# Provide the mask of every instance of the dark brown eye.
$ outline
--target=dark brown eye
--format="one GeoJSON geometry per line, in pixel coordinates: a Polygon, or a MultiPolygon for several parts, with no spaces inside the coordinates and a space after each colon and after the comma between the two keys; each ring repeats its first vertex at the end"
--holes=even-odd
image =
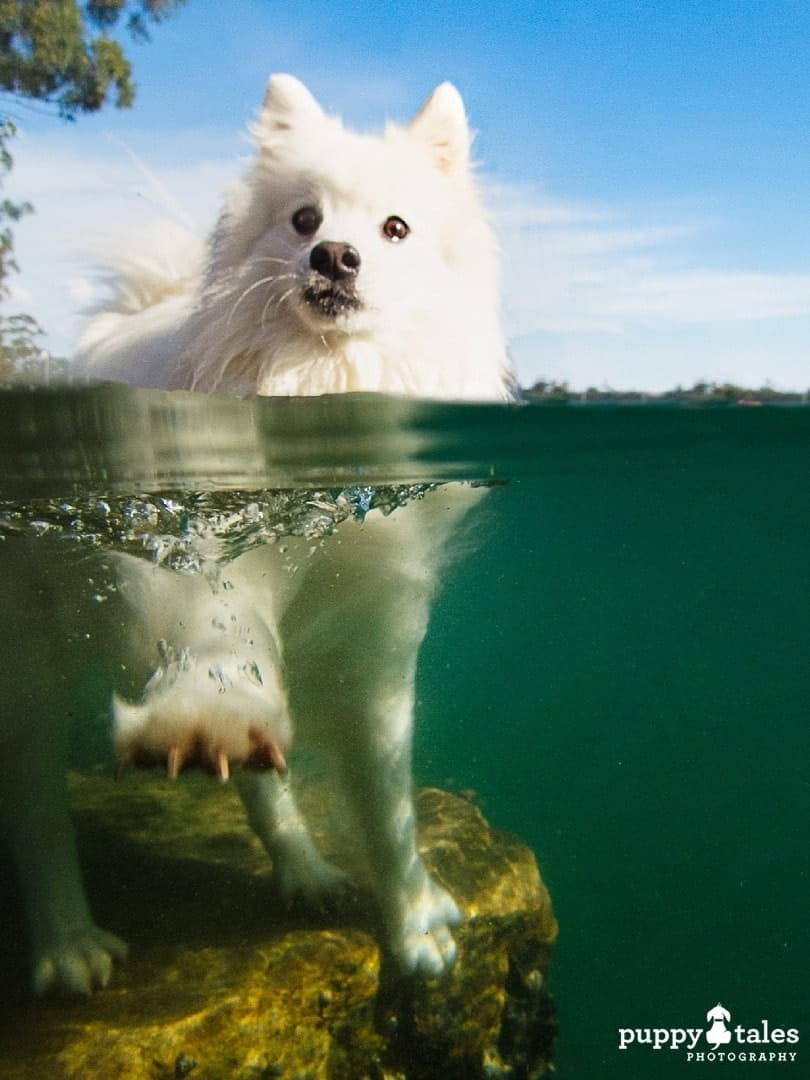
{"type": "Polygon", "coordinates": [[[298,234],[305,237],[309,237],[315,234],[320,226],[323,219],[321,211],[316,206],[306,206],[297,210],[292,217],[292,225],[298,234]]]}
{"type": "Polygon", "coordinates": [[[410,229],[406,222],[397,216],[391,216],[387,218],[382,227],[382,231],[385,237],[394,243],[402,242],[410,233],[410,229]]]}

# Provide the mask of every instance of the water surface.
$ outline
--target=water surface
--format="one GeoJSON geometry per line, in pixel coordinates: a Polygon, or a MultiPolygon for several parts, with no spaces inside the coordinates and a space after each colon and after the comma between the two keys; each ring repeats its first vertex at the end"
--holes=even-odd
{"type": "MultiPolygon", "coordinates": [[[[432,405],[364,396],[251,402],[108,387],[11,393],[0,396],[0,535],[47,535],[72,551],[118,546],[190,572],[208,561],[226,561],[249,545],[306,534],[323,543],[345,517],[361,518],[374,507],[396,513],[438,481],[465,479],[493,485],[485,507],[463,539],[464,557],[451,567],[434,613],[420,668],[416,766],[418,781],[475,789],[492,823],[515,831],[536,850],[562,927],[552,982],[561,1013],[559,1075],[579,1080],[743,1073],[743,1065],[689,1064],[673,1052],[618,1052],[619,1027],[697,1027],[719,999],[737,1022],[797,1028],[810,1041],[808,890],[810,623],[810,408],[432,405]]],[[[749,1064],[744,1075],[804,1075],[807,1054],[799,1045],[799,1065],[749,1064]]]]}

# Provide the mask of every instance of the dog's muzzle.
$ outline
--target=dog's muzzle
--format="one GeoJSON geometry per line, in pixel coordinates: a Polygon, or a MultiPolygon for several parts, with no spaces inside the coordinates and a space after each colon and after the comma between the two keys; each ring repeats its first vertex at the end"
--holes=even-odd
{"type": "Polygon", "coordinates": [[[313,247],[310,253],[310,269],[304,288],[304,298],[308,304],[320,313],[328,317],[334,317],[361,308],[361,303],[355,286],[361,263],[360,254],[353,246],[342,242],[322,241],[313,247]]]}

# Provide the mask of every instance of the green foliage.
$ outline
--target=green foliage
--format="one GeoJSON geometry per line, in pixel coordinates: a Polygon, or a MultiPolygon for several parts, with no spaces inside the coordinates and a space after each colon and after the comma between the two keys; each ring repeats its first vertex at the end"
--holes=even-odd
{"type": "MultiPolygon", "coordinates": [[[[9,315],[0,315],[0,382],[8,381],[13,375],[42,363],[45,353],[37,340],[44,332],[32,316],[21,314],[9,315]]],[[[9,298],[9,290],[7,282],[8,275],[17,268],[13,247],[13,236],[11,225],[33,209],[29,202],[15,202],[3,197],[0,201],[0,300],[9,298]]],[[[13,159],[8,148],[8,142],[15,134],[16,128],[12,121],[8,120],[0,125],[0,188],[5,177],[13,165],[13,159]]]]}
{"type": "MultiPolygon", "coordinates": [[[[21,99],[32,99],[55,106],[62,119],[73,120],[77,114],[97,111],[111,100],[118,107],[130,107],[136,94],[131,67],[119,41],[110,34],[122,24],[135,41],[149,40],[148,26],[173,14],[187,0],[89,0],[82,4],[75,0],[0,0],[0,91],[21,99]]],[[[53,360],[38,342],[44,331],[30,314],[0,315],[0,384],[17,376],[32,381],[53,377],[55,370],[63,371],[64,362],[53,360]]],[[[14,255],[12,225],[32,210],[31,204],[0,197],[0,300],[9,299],[8,275],[18,269],[14,255]]],[[[0,119],[0,192],[13,161],[8,145],[17,128],[8,117],[0,119]]]]}
{"type": "Polygon", "coordinates": [[[807,403],[809,391],[778,391],[768,384],[758,388],[745,388],[729,383],[717,384],[705,381],[697,381],[690,390],[680,386],[665,392],[620,391],[609,388],[589,388],[583,391],[573,391],[566,382],[558,382],[542,379],[523,391],[523,395],[527,400],[558,404],[592,402],[627,404],[645,402],[674,403],[696,405],[737,404],[744,405],[778,403],[807,403]]]}
{"type": "Polygon", "coordinates": [[[110,33],[122,22],[135,40],[148,40],[148,23],[162,21],[187,0],[94,0],[81,4],[76,0],[0,0],[0,90],[22,98],[30,98],[56,105],[61,116],[72,120],[78,112],[92,112],[101,109],[111,97],[117,107],[128,107],[133,103],[135,91],[131,67],[121,45],[110,33]]]}
{"type": "MultiPolygon", "coordinates": [[[[8,296],[8,288],[6,281],[7,275],[18,268],[13,253],[13,236],[10,224],[17,221],[25,214],[32,211],[31,203],[26,202],[15,202],[3,197],[0,201],[0,300],[8,296]]],[[[0,189],[2,189],[3,179],[12,167],[13,159],[8,148],[8,141],[16,133],[16,128],[12,121],[8,120],[0,124],[0,189]]]]}
{"type": "Polygon", "coordinates": [[[22,376],[30,381],[40,381],[36,375],[47,368],[49,356],[37,340],[44,332],[32,316],[23,314],[7,316],[0,314],[0,385],[16,380],[22,376]]]}

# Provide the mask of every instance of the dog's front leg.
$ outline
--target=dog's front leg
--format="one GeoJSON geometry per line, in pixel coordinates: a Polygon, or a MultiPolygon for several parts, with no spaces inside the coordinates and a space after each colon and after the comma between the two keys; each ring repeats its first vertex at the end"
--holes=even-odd
{"type": "Polygon", "coordinates": [[[274,881],[284,903],[291,905],[300,898],[310,907],[320,907],[339,896],[347,887],[348,879],[345,873],[324,859],[318,851],[296,804],[289,776],[283,777],[275,773],[260,773],[243,771],[235,775],[237,787],[247,811],[249,823],[272,859],[274,881]]]}
{"type": "Polygon", "coordinates": [[[93,623],[85,617],[88,563],[68,558],[62,541],[41,537],[31,542],[21,538],[5,539],[0,582],[0,755],[4,766],[0,794],[0,821],[16,866],[30,933],[32,952],[32,983],[38,993],[54,991],[85,995],[108,982],[113,960],[125,957],[125,943],[94,925],[85,896],[69,809],[66,778],[70,673],[81,668],[93,623]]]}
{"type": "Polygon", "coordinates": [[[293,705],[300,728],[337,755],[343,782],[368,858],[372,884],[382,912],[391,951],[405,971],[438,974],[453,964],[456,950],[450,927],[462,917],[452,897],[430,877],[418,853],[412,792],[411,757],[417,656],[427,627],[439,564],[440,546],[454,515],[434,517],[430,508],[417,503],[390,517],[374,516],[360,526],[349,526],[323,546],[283,624],[293,705]]]}
{"type": "MultiPolygon", "coordinates": [[[[95,926],[84,893],[67,796],[59,724],[56,720],[36,743],[27,743],[4,778],[4,800],[9,838],[26,907],[32,950],[32,982],[35,993],[55,992],[86,995],[109,982],[113,960],[125,958],[128,948],[118,937],[95,926]]],[[[41,726],[42,716],[37,716],[35,723],[41,726]]]]}
{"type": "Polygon", "coordinates": [[[431,878],[417,850],[415,813],[412,795],[411,754],[414,697],[412,673],[408,673],[402,685],[378,686],[372,700],[358,701],[340,749],[346,788],[361,826],[373,876],[372,882],[383,916],[390,949],[403,971],[438,975],[453,964],[457,951],[450,927],[461,921],[461,914],[451,895],[431,878]]]}

